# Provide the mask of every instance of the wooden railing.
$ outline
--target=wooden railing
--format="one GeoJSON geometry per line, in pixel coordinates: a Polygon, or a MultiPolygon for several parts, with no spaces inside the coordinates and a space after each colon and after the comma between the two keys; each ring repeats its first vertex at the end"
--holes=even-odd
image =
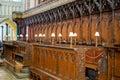
{"type": "MultiPolygon", "coordinates": [[[[34,80],[40,79],[42,80],[46,80],[50,79],[55,80],[86,80],[86,67],[93,69],[98,70],[101,72],[100,74],[102,74],[104,71],[98,68],[102,68],[99,66],[99,62],[98,62],[102,56],[104,56],[103,54],[96,59],[98,60],[92,59],[87,59],[86,56],[87,52],[90,56],[96,56],[100,53],[104,51],[104,50],[100,48],[90,47],[86,47],[70,48],[66,47],[62,48],[62,47],[51,46],[35,45],[33,48],[32,58],[31,73],[31,78],[34,80]],[[92,55],[93,54],[95,55],[92,55]]],[[[105,80],[106,78],[106,74],[103,74],[105,75],[104,78],[101,79],[105,80]]],[[[105,64],[103,63],[102,63],[100,64],[105,64]]],[[[105,72],[106,73],[107,73],[107,71],[105,72]]],[[[99,77],[101,77],[100,75],[99,77]]]]}

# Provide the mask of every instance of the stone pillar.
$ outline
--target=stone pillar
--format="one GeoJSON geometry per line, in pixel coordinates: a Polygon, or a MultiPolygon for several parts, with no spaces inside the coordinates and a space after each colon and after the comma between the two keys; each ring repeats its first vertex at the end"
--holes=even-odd
{"type": "Polygon", "coordinates": [[[3,40],[3,26],[1,26],[2,30],[2,42],[3,40]]]}
{"type": "Polygon", "coordinates": [[[35,5],[36,7],[40,2],[40,0],[36,0],[35,5]]]}
{"type": "Polygon", "coordinates": [[[22,40],[26,41],[26,28],[27,26],[25,24],[24,29],[24,39],[22,40]]]}
{"type": "Polygon", "coordinates": [[[6,39],[8,42],[8,24],[6,24],[6,39]]]}

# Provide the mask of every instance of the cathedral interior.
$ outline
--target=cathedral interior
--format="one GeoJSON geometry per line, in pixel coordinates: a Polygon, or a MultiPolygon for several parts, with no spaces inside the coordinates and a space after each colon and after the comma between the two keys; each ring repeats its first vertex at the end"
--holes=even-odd
{"type": "Polygon", "coordinates": [[[120,80],[120,0],[0,0],[0,80],[120,80]]]}

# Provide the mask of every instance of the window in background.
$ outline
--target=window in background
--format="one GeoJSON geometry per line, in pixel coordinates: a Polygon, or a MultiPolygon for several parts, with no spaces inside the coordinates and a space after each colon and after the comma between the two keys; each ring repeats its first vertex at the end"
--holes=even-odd
{"type": "Polygon", "coordinates": [[[21,2],[21,0],[12,0],[16,2],[21,2]]]}
{"type": "Polygon", "coordinates": [[[3,0],[6,1],[10,1],[8,0],[3,0]]]}

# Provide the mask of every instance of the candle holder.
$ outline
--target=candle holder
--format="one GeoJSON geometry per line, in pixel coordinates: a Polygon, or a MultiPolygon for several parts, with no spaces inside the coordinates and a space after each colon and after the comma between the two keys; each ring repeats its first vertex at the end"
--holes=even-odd
{"type": "Polygon", "coordinates": [[[95,35],[96,39],[96,45],[95,45],[97,48],[98,44],[98,37],[100,36],[98,31],[97,33],[96,31],[95,35]]]}
{"type": "Polygon", "coordinates": [[[72,42],[73,32],[71,32],[69,33],[70,41],[70,46],[72,49],[72,42]]]}
{"type": "Polygon", "coordinates": [[[74,45],[76,45],[76,40],[77,34],[75,33],[73,34],[74,40],[74,45]]]}
{"type": "Polygon", "coordinates": [[[23,39],[23,35],[21,33],[20,35],[20,39],[22,42],[23,39]]]}
{"type": "Polygon", "coordinates": [[[37,36],[39,35],[35,34],[35,43],[37,40],[37,36]]]}
{"type": "Polygon", "coordinates": [[[42,35],[43,39],[43,42],[44,44],[45,34],[42,35]]]}
{"type": "Polygon", "coordinates": [[[42,34],[40,32],[39,36],[40,40],[40,45],[42,41],[42,34]]]}
{"type": "Polygon", "coordinates": [[[52,33],[51,35],[52,41],[52,45],[56,44],[54,43],[55,33],[52,33]]]}
{"type": "Polygon", "coordinates": [[[28,34],[24,35],[26,36],[26,41],[28,41],[28,34]]]}
{"type": "Polygon", "coordinates": [[[60,32],[58,36],[59,38],[59,44],[61,44],[61,42],[62,34],[60,32]]]}

